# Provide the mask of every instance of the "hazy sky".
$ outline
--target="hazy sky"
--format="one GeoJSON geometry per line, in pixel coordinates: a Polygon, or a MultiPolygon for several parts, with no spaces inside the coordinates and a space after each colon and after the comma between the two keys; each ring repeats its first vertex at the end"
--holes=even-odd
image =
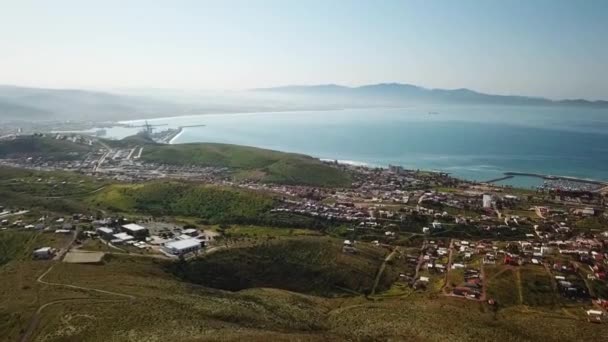
{"type": "Polygon", "coordinates": [[[535,95],[556,98],[579,97],[608,99],[608,0],[560,1],[556,0],[404,1],[289,0],[271,1],[169,1],[13,0],[0,0],[0,83],[35,86],[100,88],[125,87],[209,89],[240,89],[291,84],[335,83],[349,85],[385,82],[401,82],[439,88],[469,88],[490,93],[535,95]]]}

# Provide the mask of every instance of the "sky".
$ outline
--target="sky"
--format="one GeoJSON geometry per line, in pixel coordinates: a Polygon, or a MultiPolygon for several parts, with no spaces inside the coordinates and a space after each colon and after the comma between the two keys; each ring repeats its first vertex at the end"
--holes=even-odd
{"type": "Polygon", "coordinates": [[[117,88],[206,89],[244,89],[299,84],[339,84],[353,86],[373,83],[396,82],[413,84],[431,88],[468,88],[493,94],[515,94],[556,98],[608,99],[608,0],[569,1],[553,0],[364,1],[348,0],[187,1],[43,0],[0,0],[0,83],[27,86],[100,89],[117,88]]]}

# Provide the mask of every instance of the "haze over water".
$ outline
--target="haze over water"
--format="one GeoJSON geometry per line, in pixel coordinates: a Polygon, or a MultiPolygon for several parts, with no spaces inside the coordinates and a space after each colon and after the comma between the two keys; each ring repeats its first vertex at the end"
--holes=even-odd
{"type": "MultiPolygon", "coordinates": [[[[307,154],[317,157],[385,166],[392,164],[417,169],[446,171],[457,177],[481,181],[499,177],[506,171],[530,172],[608,180],[608,110],[583,108],[488,106],[421,106],[395,109],[355,109],[349,110],[207,115],[147,120],[156,124],[162,123],[173,127],[202,124],[207,126],[187,128],[171,143],[214,142],[246,145],[307,154]]],[[[539,180],[526,177],[517,177],[508,184],[527,187],[539,184],[539,180]]],[[[133,133],[132,129],[109,129],[107,135],[117,137],[133,133]]]]}

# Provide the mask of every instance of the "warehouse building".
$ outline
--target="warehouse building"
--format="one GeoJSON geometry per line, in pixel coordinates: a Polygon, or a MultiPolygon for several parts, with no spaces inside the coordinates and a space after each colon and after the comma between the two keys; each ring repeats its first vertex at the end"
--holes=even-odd
{"type": "Polygon", "coordinates": [[[148,237],[148,229],[144,227],[137,224],[127,224],[122,226],[121,229],[123,232],[128,234],[132,236],[137,239],[144,239],[147,235],[148,237]]]}
{"type": "Polygon", "coordinates": [[[112,240],[113,238],[114,233],[113,229],[106,227],[99,227],[101,228],[97,228],[96,231],[99,236],[100,237],[105,240],[112,240]]]}
{"type": "Polygon", "coordinates": [[[112,239],[111,242],[115,244],[124,244],[128,242],[129,241],[134,240],[134,237],[126,233],[117,233],[119,234],[114,234],[112,239]]]}
{"type": "Polygon", "coordinates": [[[190,239],[180,240],[168,242],[162,247],[163,251],[169,254],[177,256],[182,256],[186,254],[191,253],[198,252],[201,248],[201,242],[197,239],[192,238],[190,239]]]}

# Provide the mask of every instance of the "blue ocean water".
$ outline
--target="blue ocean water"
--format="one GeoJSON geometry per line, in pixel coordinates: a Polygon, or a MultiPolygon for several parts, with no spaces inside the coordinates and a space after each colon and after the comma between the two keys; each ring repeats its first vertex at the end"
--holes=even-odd
{"type": "MultiPolygon", "coordinates": [[[[204,127],[185,128],[171,143],[212,142],[239,144],[307,154],[322,158],[358,162],[382,166],[393,164],[415,169],[446,171],[457,177],[481,181],[500,177],[504,171],[528,172],[608,180],[608,110],[565,107],[458,106],[428,106],[394,109],[356,109],[344,110],[205,115],[147,120],[152,123],[162,123],[172,127],[204,124],[204,127]]],[[[535,180],[517,177],[504,184],[529,187],[535,185],[535,180]]],[[[109,135],[117,137],[135,132],[123,128],[118,130],[108,130],[109,135]]]]}

